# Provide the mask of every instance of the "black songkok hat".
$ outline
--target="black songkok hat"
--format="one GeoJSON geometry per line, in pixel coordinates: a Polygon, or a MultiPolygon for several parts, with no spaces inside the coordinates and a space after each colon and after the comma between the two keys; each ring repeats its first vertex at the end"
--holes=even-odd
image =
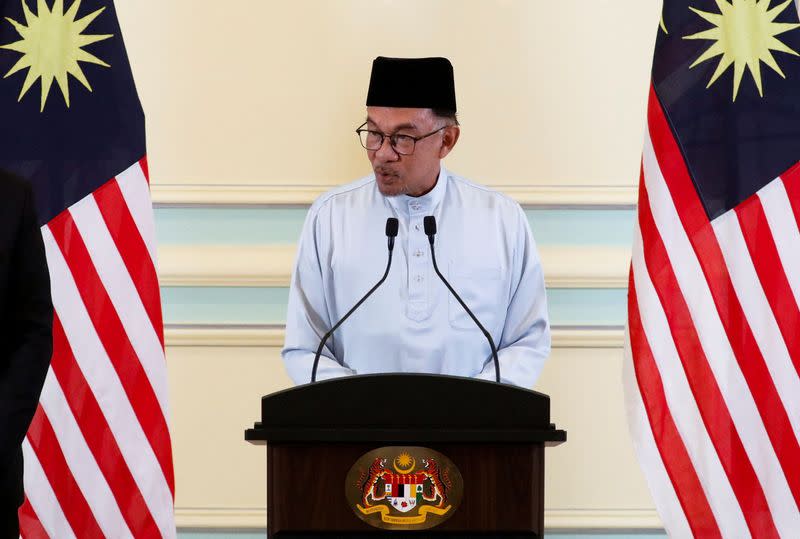
{"type": "Polygon", "coordinates": [[[453,68],[449,60],[441,57],[421,58],[399,58],[377,57],[373,63],[366,105],[403,108],[428,108],[455,113],[457,109],[455,94],[453,68]]]}

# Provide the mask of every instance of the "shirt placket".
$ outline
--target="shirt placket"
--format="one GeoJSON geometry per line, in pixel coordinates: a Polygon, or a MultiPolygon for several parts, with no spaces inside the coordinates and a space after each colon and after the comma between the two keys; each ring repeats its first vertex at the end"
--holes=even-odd
{"type": "Polygon", "coordinates": [[[408,203],[409,223],[408,246],[408,309],[407,316],[413,320],[423,320],[429,316],[428,277],[428,245],[427,238],[424,233],[423,220],[429,209],[429,204],[423,201],[411,200],[408,203]]]}

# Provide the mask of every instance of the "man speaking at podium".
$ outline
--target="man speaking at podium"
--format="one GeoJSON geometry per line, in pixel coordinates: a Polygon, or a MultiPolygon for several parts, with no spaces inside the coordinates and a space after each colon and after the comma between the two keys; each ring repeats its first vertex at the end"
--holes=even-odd
{"type": "MultiPolygon", "coordinates": [[[[438,269],[496,343],[502,382],[532,388],[550,351],[550,336],[542,268],[525,214],[516,202],[499,193],[473,183],[446,170],[440,162],[456,145],[459,135],[452,64],[445,58],[406,59],[377,57],[373,63],[367,99],[367,119],[356,131],[373,169],[372,175],[321,195],[309,210],[299,243],[289,297],[285,345],[282,354],[289,375],[297,384],[310,382],[316,352],[324,335],[377,283],[391,262],[385,281],[362,303],[322,347],[316,374],[318,380],[350,375],[398,372],[419,372],[496,380],[492,345],[436,273],[431,254],[432,244],[438,269]],[[393,262],[387,248],[388,218],[398,219],[393,262]]],[[[431,395],[414,395],[414,388],[409,386],[407,398],[436,398],[431,395]]]]}

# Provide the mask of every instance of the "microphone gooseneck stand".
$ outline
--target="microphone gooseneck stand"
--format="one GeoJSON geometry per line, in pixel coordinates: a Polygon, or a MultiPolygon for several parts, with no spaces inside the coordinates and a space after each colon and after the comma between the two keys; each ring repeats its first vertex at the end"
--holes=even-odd
{"type": "Polygon", "coordinates": [[[497,384],[501,382],[499,361],[495,344],[490,334],[475,316],[441,273],[436,262],[434,247],[434,238],[436,234],[436,219],[432,216],[426,216],[424,219],[424,229],[429,241],[432,260],[434,269],[439,278],[444,284],[488,340],[491,350],[495,368],[497,384]]]}
{"type": "Polygon", "coordinates": [[[388,238],[388,260],[385,272],[379,281],[349,310],[322,338],[316,352],[313,364],[311,376],[311,383],[315,382],[320,357],[323,349],[326,342],[334,332],[344,321],[348,319],[353,312],[386,280],[391,266],[393,250],[395,241],[398,231],[399,223],[396,218],[388,218],[386,224],[386,234],[388,238]]]}

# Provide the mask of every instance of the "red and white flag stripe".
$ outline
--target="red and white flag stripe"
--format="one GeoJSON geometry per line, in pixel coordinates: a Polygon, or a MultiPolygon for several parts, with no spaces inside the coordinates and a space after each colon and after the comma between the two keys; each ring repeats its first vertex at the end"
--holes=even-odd
{"type": "Polygon", "coordinates": [[[26,503],[19,514],[24,537],[175,537],[174,510],[174,481],[170,438],[167,423],[169,414],[160,297],[155,266],[155,229],[144,158],[41,227],[51,276],[54,308],[54,353],[38,408],[24,445],[26,503]]]}
{"type": "Polygon", "coordinates": [[[667,531],[675,537],[796,537],[800,528],[800,299],[800,213],[800,167],[794,167],[735,208],[709,222],[655,92],[651,88],[629,290],[629,315],[625,359],[625,381],[629,422],[636,449],[667,531]]]}

